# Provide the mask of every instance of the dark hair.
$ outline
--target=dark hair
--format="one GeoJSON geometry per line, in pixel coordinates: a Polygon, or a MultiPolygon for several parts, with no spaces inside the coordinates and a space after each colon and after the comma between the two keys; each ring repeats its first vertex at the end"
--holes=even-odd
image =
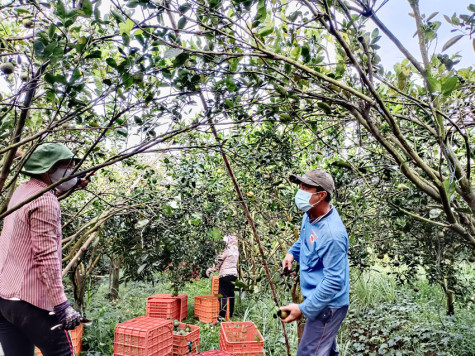
{"type": "Polygon", "coordinates": [[[317,188],[317,192],[320,192],[325,191],[327,194],[325,198],[326,203],[331,201],[331,193],[327,192],[325,189],[320,186],[315,187],[317,188]]]}

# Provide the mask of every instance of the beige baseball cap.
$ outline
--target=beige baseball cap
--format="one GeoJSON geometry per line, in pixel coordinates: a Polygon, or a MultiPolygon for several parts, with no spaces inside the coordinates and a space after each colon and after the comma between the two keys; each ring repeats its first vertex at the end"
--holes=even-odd
{"type": "Polygon", "coordinates": [[[321,170],[315,169],[310,171],[309,171],[302,176],[290,175],[289,180],[293,183],[298,184],[302,183],[306,184],[310,186],[321,187],[326,191],[331,194],[333,194],[335,189],[335,185],[332,177],[328,172],[321,170]]]}

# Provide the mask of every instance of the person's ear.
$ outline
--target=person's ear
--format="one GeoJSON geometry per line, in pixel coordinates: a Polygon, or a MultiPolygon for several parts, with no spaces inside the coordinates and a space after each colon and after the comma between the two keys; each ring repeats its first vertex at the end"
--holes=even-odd
{"type": "Polygon", "coordinates": [[[322,201],[325,200],[327,196],[327,192],[325,191],[321,191],[317,193],[320,195],[320,199],[318,199],[322,201]]]}

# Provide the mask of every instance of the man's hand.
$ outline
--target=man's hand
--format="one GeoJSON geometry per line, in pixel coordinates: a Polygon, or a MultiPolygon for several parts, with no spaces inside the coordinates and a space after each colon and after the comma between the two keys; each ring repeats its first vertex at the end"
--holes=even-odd
{"type": "Polygon", "coordinates": [[[284,272],[287,266],[288,271],[290,272],[292,269],[292,262],[294,261],[294,257],[292,254],[288,253],[287,253],[282,263],[282,267],[284,272]]]}
{"type": "Polygon", "coordinates": [[[211,270],[209,268],[208,270],[207,268],[206,273],[207,278],[209,278],[211,274],[211,270]]]}
{"type": "Polygon", "coordinates": [[[285,323],[289,323],[298,319],[302,316],[302,313],[300,309],[298,304],[293,304],[293,303],[286,306],[283,306],[279,308],[281,309],[279,310],[288,312],[289,314],[286,318],[281,320],[285,323]]]}
{"type": "Polygon", "coordinates": [[[90,180],[85,178],[81,178],[77,180],[79,181],[78,182],[76,186],[77,189],[81,189],[85,187],[86,185],[90,183],[90,180]]]}
{"type": "Polygon", "coordinates": [[[81,313],[77,312],[67,301],[58,305],[53,308],[55,314],[62,326],[64,330],[72,330],[76,328],[81,322],[82,316],[81,318],[81,313]]]}

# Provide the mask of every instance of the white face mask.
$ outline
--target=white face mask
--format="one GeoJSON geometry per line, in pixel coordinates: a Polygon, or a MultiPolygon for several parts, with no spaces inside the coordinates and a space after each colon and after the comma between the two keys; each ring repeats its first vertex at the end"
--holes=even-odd
{"type": "Polygon", "coordinates": [[[310,200],[313,195],[318,193],[312,193],[299,189],[295,197],[295,202],[298,209],[304,212],[306,212],[321,202],[321,200],[316,202],[314,205],[310,204],[310,200]]]}
{"type": "MultiPolygon", "coordinates": [[[[64,169],[66,168],[57,168],[53,173],[49,174],[50,180],[51,178],[52,183],[54,183],[58,182],[62,178],[70,176],[73,172],[73,168],[64,169]]],[[[77,177],[75,177],[62,183],[55,188],[60,194],[64,193],[71,189],[75,187],[77,183],[77,177]]]]}

